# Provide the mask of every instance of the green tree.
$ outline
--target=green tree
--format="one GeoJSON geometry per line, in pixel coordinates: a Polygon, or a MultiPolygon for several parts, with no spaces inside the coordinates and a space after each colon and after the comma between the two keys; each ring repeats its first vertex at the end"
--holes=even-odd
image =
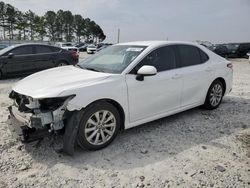
{"type": "Polygon", "coordinates": [[[45,24],[49,34],[48,37],[49,37],[51,41],[55,41],[56,27],[56,13],[53,11],[47,11],[44,16],[45,20],[45,24]]]}
{"type": "Polygon", "coordinates": [[[80,43],[81,36],[83,36],[85,32],[85,22],[84,18],[80,15],[74,15],[74,28],[78,43],[79,41],[80,43]]]}
{"type": "Polygon", "coordinates": [[[5,3],[1,1],[0,4],[0,27],[2,27],[3,33],[3,37],[5,40],[5,36],[6,22],[6,7],[5,3]]]}
{"type": "Polygon", "coordinates": [[[64,11],[63,14],[64,30],[66,42],[67,41],[69,42],[72,41],[73,37],[73,31],[74,17],[70,11],[64,11]]]}
{"type": "Polygon", "coordinates": [[[45,22],[45,18],[43,16],[39,17],[41,16],[35,16],[34,19],[34,30],[36,34],[41,41],[43,41],[44,38],[46,34],[45,22]]]}
{"type": "Polygon", "coordinates": [[[15,25],[16,21],[17,11],[16,10],[12,5],[8,4],[6,6],[6,16],[8,25],[9,33],[9,39],[13,39],[14,23],[15,25]]]}
{"type": "Polygon", "coordinates": [[[35,28],[34,24],[35,18],[36,17],[35,13],[30,10],[28,10],[25,14],[26,19],[27,17],[27,23],[29,28],[30,34],[30,39],[33,40],[34,40],[34,26],[35,28]]]}

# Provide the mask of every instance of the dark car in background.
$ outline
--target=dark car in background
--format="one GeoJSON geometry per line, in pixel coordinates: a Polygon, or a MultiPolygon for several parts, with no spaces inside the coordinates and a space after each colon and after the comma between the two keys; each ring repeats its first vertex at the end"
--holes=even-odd
{"type": "Polygon", "coordinates": [[[74,65],[78,63],[78,53],[74,51],[70,51],[62,49],[58,47],[40,44],[20,44],[18,45],[14,45],[6,48],[0,51],[0,78],[7,76],[25,75],[36,72],[46,69],[59,66],[70,65],[74,65]]]}
{"type": "Polygon", "coordinates": [[[238,48],[236,52],[238,57],[238,58],[247,57],[247,55],[246,55],[250,50],[250,43],[240,43],[238,48]]]}
{"type": "Polygon", "coordinates": [[[209,48],[211,50],[215,53],[225,58],[229,57],[228,56],[228,50],[226,46],[227,45],[220,44],[216,44],[209,48]]]}

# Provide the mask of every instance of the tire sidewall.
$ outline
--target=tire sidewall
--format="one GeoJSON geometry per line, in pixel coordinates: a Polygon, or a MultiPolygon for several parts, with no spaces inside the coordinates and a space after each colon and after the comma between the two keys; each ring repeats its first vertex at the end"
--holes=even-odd
{"type": "Polygon", "coordinates": [[[96,150],[101,149],[107,146],[114,140],[118,133],[120,129],[121,125],[121,119],[118,110],[111,104],[107,102],[101,102],[99,103],[93,104],[86,108],[80,120],[79,130],[78,132],[77,139],[77,143],[81,146],[79,147],[85,148],[89,150],[96,150]],[[99,145],[94,145],[88,142],[88,141],[85,136],[85,128],[87,120],[96,112],[102,110],[107,110],[111,112],[115,116],[116,120],[116,126],[115,131],[113,135],[105,144],[99,145]]]}

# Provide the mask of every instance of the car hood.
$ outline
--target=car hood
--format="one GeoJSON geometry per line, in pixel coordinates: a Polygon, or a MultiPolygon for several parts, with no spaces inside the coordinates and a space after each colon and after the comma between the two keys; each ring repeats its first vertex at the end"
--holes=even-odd
{"type": "Polygon", "coordinates": [[[67,90],[67,94],[69,89],[73,91],[76,87],[77,88],[85,86],[90,85],[97,82],[109,77],[112,74],[91,71],[72,66],[66,66],[62,67],[54,68],[39,72],[29,76],[23,79],[16,84],[13,88],[14,91],[20,94],[32,97],[33,98],[43,98],[56,97],[61,96],[62,93],[67,90]]]}

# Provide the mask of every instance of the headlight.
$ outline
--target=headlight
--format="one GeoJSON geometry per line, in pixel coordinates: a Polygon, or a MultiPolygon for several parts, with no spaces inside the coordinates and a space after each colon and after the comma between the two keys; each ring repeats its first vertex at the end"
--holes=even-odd
{"type": "Polygon", "coordinates": [[[40,109],[43,110],[47,111],[48,110],[53,111],[57,109],[64,104],[64,103],[67,99],[71,99],[76,95],[72,95],[72,96],[61,97],[53,98],[48,98],[39,100],[40,105],[40,109]]]}

